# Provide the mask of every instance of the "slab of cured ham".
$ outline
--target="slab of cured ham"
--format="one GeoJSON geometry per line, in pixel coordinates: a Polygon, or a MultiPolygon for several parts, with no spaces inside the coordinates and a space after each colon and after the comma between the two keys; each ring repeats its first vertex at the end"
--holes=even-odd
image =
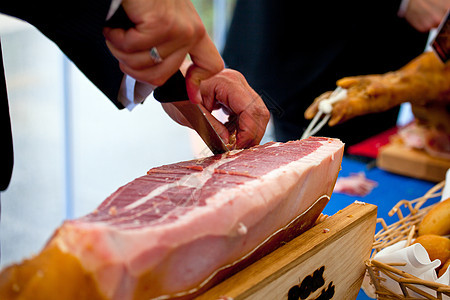
{"type": "Polygon", "coordinates": [[[90,299],[148,299],[191,298],[219,280],[252,262],[312,226],[331,195],[340,168],[344,144],[338,140],[326,138],[310,138],[286,143],[269,143],[244,150],[230,152],[225,154],[153,168],[145,175],[120,188],[110,196],[92,213],[78,219],[66,221],[56,231],[40,254],[19,264],[6,267],[0,275],[0,299],[90,299]]]}

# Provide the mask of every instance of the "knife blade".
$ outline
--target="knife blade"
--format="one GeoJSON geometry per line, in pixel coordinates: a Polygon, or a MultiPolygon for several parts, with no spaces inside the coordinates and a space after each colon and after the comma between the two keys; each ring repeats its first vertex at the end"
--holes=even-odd
{"type": "Polygon", "coordinates": [[[207,114],[213,117],[201,104],[194,104],[188,100],[188,95],[186,89],[185,81],[184,77],[180,71],[177,71],[174,75],[167,80],[166,83],[161,86],[156,88],[153,93],[154,98],[161,103],[165,103],[173,106],[183,115],[193,128],[199,135],[211,151],[215,154],[219,154],[227,152],[229,150],[226,144],[217,132],[209,120],[207,114]]]}

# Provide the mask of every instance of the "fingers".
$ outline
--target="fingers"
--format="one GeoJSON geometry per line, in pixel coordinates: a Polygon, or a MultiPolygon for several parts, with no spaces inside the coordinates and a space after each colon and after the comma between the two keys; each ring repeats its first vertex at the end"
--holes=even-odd
{"type": "Polygon", "coordinates": [[[236,115],[237,131],[237,137],[236,144],[237,148],[244,148],[259,144],[264,134],[268,122],[270,118],[270,114],[264,103],[257,93],[250,87],[243,76],[239,72],[229,69],[225,69],[217,75],[201,82],[200,88],[203,104],[209,111],[216,107],[218,102],[232,112],[233,115],[236,115]]]}
{"type": "Polygon", "coordinates": [[[142,51],[169,41],[173,41],[181,47],[196,43],[199,40],[206,34],[205,28],[192,3],[188,0],[123,0],[122,5],[129,19],[135,26],[126,30],[119,28],[105,28],[104,33],[105,37],[120,50],[128,53],[142,51]]]}
{"type": "Polygon", "coordinates": [[[190,100],[194,103],[201,103],[202,101],[199,88],[201,81],[205,80],[218,73],[224,69],[224,63],[219,53],[214,44],[207,35],[200,41],[200,42],[193,47],[189,53],[193,63],[186,72],[186,84],[187,90],[190,100]]]}
{"type": "Polygon", "coordinates": [[[121,69],[123,72],[140,81],[149,83],[156,86],[160,86],[166,82],[168,78],[176,72],[185,59],[185,55],[186,49],[181,49],[167,57],[164,50],[159,51],[162,61],[158,63],[154,61],[150,54],[149,50],[132,54],[131,55],[118,52],[114,52],[115,50],[110,51],[118,58],[121,69]]]}
{"type": "Polygon", "coordinates": [[[106,39],[110,44],[115,46],[119,50],[127,53],[131,53],[151,48],[151,44],[161,43],[162,39],[160,35],[155,36],[150,38],[144,33],[139,31],[138,29],[134,27],[128,29],[116,28],[112,28],[106,27],[103,29],[103,33],[106,39]]]}
{"type": "MultiPolygon", "coordinates": [[[[236,136],[236,148],[243,148],[250,147],[259,144],[263,136],[270,117],[270,114],[264,103],[257,93],[250,87],[244,77],[239,72],[227,69],[206,80],[201,81],[199,90],[204,108],[204,113],[216,131],[224,141],[229,141],[230,137],[229,127],[237,131],[236,136]],[[226,111],[231,114],[229,120],[225,125],[209,113],[220,106],[224,107],[226,111]]],[[[191,127],[188,121],[175,109],[171,109],[170,105],[163,105],[164,109],[174,120],[183,125],[191,127]]]]}
{"type": "Polygon", "coordinates": [[[122,63],[133,69],[140,70],[152,67],[163,62],[168,59],[170,60],[172,56],[178,54],[184,58],[187,48],[182,48],[176,49],[176,45],[170,42],[164,43],[155,48],[159,55],[162,61],[156,61],[154,57],[150,54],[152,48],[147,48],[142,50],[130,52],[126,50],[117,47],[111,42],[107,40],[106,43],[112,54],[122,63]]]}
{"type": "Polygon", "coordinates": [[[223,69],[223,62],[217,50],[208,35],[200,18],[191,2],[187,0],[123,0],[122,5],[130,20],[135,26],[129,29],[113,28],[104,28],[104,34],[109,48],[114,56],[119,60],[121,69],[137,80],[159,86],[163,84],[167,79],[177,71],[188,54],[190,54],[195,67],[189,77],[192,83],[189,90],[191,95],[198,94],[198,85],[201,80],[208,78],[223,69]],[[155,46],[163,60],[159,63],[155,63],[149,55],[149,50],[155,46]]]}
{"type": "MultiPolygon", "coordinates": [[[[189,46],[183,46],[178,40],[174,40],[160,44],[156,48],[162,60],[163,61],[157,62],[155,61],[150,54],[151,46],[147,46],[141,49],[141,47],[135,48],[131,48],[125,47],[126,42],[118,42],[113,39],[106,41],[107,45],[112,53],[119,61],[121,69],[123,72],[140,81],[149,83],[156,86],[162,85],[171,76],[177,71],[185,59],[189,50],[189,46]]],[[[130,28],[129,32],[135,32],[136,30],[130,28]]]]}
{"type": "Polygon", "coordinates": [[[267,118],[267,122],[260,122],[265,120],[266,116],[263,110],[259,109],[255,110],[250,111],[250,110],[243,112],[239,117],[238,129],[237,133],[236,146],[238,149],[242,148],[246,148],[260,144],[261,140],[264,135],[265,129],[267,125],[268,120],[267,118]]]}

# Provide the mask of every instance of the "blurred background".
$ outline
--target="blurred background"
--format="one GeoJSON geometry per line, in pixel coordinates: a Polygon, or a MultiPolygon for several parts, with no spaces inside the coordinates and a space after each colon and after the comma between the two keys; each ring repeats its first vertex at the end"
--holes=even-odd
{"type": "MultiPolygon", "coordinates": [[[[1,266],[9,265],[40,251],[53,232],[65,219],[79,217],[90,212],[119,187],[146,173],[152,167],[191,159],[205,152],[205,146],[190,130],[175,123],[164,113],[159,103],[150,97],[132,111],[117,109],[62,53],[54,44],[32,26],[25,22],[0,14],[0,32],[8,90],[14,142],[15,164],[11,183],[8,189],[2,193],[0,235],[2,249],[1,266]]],[[[228,0],[193,0],[210,35],[220,51],[223,46],[226,30],[235,2],[228,0]]]]}

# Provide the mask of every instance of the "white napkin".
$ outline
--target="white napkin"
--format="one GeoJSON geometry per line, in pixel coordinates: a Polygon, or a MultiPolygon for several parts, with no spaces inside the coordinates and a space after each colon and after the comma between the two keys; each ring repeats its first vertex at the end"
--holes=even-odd
{"type": "Polygon", "coordinates": [[[442,194],[441,201],[443,201],[449,198],[450,198],[450,168],[449,168],[446,173],[446,183],[443,189],[442,194]]]}
{"type": "MultiPolygon", "coordinates": [[[[398,269],[424,280],[450,285],[450,266],[440,278],[438,278],[435,269],[442,263],[438,259],[431,261],[428,254],[425,249],[421,244],[414,244],[404,248],[406,241],[400,241],[400,242],[385,248],[376,254],[373,259],[383,263],[406,263],[406,266],[394,266],[398,269]]],[[[400,286],[397,282],[382,274],[379,274],[387,280],[383,284],[384,286],[395,293],[402,294],[400,286]]],[[[437,297],[437,293],[429,288],[419,285],[415,286],[428,293],[437,297]]],[[[422,298],[423,297],[411,291],[410,296],[422,298]]],[[[443,295],[443,299],[450,300],[450,297],[443,295]]]]}

